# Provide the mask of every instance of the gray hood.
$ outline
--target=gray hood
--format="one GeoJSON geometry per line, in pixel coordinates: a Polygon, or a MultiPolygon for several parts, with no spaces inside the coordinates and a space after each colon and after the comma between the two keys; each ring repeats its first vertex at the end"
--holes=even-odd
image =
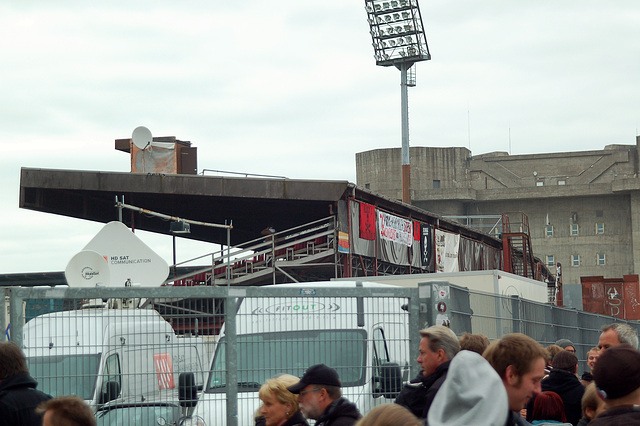
{"type": "Polygon", "coordinates": [[[509,409],[507,395],[502,380],[490,364],[481,356],[474,352],[464,350],[455,355],[451,362],[446,380],[436,395],[428,414],[427,426],[461,426],[465,425],[482,426],[505,426],[509,409]]]}

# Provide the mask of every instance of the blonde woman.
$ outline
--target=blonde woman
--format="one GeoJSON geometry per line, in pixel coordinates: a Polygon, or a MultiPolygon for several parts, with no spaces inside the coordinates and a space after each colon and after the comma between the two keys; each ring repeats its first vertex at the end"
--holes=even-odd
{"type": "Polygon", "coordinates": [[[274,426],[309,426],[299,408],[297,396],[288,391],[287,387],[291,386],[299,382],[299,378],[288,374],[282,374],[266,381],[259,390],[259,397],[262,402],[256,421],[256,425],[274,426]]]}

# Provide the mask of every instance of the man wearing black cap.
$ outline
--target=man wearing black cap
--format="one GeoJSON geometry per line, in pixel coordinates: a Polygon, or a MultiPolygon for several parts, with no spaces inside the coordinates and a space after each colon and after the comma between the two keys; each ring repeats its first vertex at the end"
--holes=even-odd
{"type": "Polygon", "coordinates": [[[604,399],[607,405],[607,409],[590,422],[589,426],[624,425],[640,425],[640,351],[628,345],[624,344],[615,346],[603,351],[596,362],[593,373],[595,383],[599,393],[604,399]]]}
{"type": "Polygon", "coordinates": [[[298,395],[300,409],[307,418],[316,420],[316,426],[353,426],[361,416],[356,406],[341,396],[341,383],[337,371],[323,364],[318,364],[308,368],[298,383],[287,388],[291,392],[298,395]]]}

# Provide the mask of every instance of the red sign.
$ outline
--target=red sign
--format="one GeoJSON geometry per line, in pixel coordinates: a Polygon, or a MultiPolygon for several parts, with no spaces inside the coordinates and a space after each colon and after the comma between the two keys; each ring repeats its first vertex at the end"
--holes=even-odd
{"type": "Polygon", "coordinates": [[[154,354],[154,363],[157,375],[158,385],[158,390],[173,389],[175,388],[174,376],[171,355],[168,353],[161,353],[159,354],[154,354]]]}

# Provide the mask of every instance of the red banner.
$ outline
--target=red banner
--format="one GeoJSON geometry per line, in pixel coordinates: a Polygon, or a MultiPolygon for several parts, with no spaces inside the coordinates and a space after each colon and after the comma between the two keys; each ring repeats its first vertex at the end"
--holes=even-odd
{"type": "Polygon", "coordinates": [[[375,223],[376,221],[375,206],[360,202],[360,214],[359,227],[360,225],[359,234],[360,238],[368,240],[375,240],[376,236],[376,228],[375,223]]]}
{"type": "Polygon", "coordinates": [[[413,224],[413,238],[415,241],[419,241],[421,240],[421,236],[420,223],[416,221],[414,221],[413,224]]]}

